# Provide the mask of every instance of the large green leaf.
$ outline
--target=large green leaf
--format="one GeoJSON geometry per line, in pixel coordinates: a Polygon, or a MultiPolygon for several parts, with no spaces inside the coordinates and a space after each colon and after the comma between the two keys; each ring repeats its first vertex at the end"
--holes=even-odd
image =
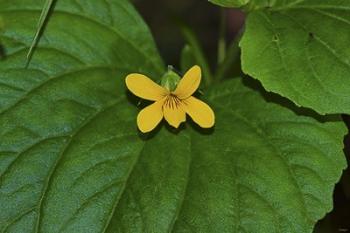
{"type": "Polygon", "coordinates": [[[0,0],[0,15],[4,20],[5,30],[1,37],[6,49],[6,59],[0,63],[0,225],[1,231],[16,232],[29,232],[33,231],[48,232],[64,231],[83,232],[100,232],[107,224],[117,199],[121,194],[128,175],[143,143],[139,139],[134,122],[135,111],[125,99],[124,77],[131,72],[142,72],[155,77],[162,74],[164,67],[155,48],[151,35],[142,20],[128,2],[123,0],[105,1],[57,1],[55,12],[51,18],[41,42],[34,55],[29,69],[25,69],[26,57],[44,1],[16,0],[12,1],[0,0]],[[80,222],[83,226],[80,230],[76,230],[80,222]]]}
{"type": "MultiPolygon", "coordinates": [[[[320,113],[350,113],[350,48],[347,44],[350,40],[350,0],[287,0],[265,1],[251,0],[245,8],[252,11],[248,14],[245,33],[241,42],[243,71],[253,77],[261,81],[266,89],[287,97],[299,105],[312,108],[320,113]]],[[[240,1],[230,0],[230,3],[235,4],[240,1]]]]}
{"type": "Polygon", "coordinates": [[[5,46],[7,56],[0,66],[0,232],[41,232],[45,233],[68,232],[275,232],[310,232],[314,223],[332,208],[332,190],[346,164],[342,154],[342,138],[346,131],[344,124],[336,119],[329,122],[303,115],[286,107],[242,84],[241,79],[233,79],[213,88],[205,95],[216,112],[217,123],[214,130],[203,132],[189,125],[178,133],[163,126],[151,135],[139,135],[135,122],[137,111],[131,98],[127,98],[124,82],[125,75],[130,72],[141,72],[157,78],[163,73],[163,66],[147,28],[128,2],[123,0],[95,1],[59,0],[29,68],[23,69],[41,6],[36,0],[9,1],[0,0],[0,14],[5,22],[5,31],[0,37],[5,46]]]}
{"type": "Polygon", "coordinates": [[[277,104],[269,96],[265,101],[260,94],[242,84],[241,79],[234,79],[212,89],[207,96],[217,115],[217,123],[213,131],[202,134],[189,128],[175,135],[164,130],[157,133],[156,137],[146,143],[133,172],[107,232],[249,232],[311,232],[314,223],[332,208],[332,190],[346,164],[342,152],[342,138],[346,131],[343,124],[337,121],[325,123],[299,114],[277,104]]]}

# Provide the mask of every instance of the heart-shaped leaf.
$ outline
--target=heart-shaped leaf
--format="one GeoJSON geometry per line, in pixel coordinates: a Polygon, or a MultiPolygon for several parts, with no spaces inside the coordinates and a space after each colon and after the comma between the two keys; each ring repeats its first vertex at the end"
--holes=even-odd
{"type": "MultiPolygon", "coordinates": [[[[287,0],[265,1],[251,0],[243,6],[249,11],[246,25],[246,29],[240,45],[242,49],[242,67],[244,72],[259,80],[268,91],[272,91],[289,98],[298,105],[311,108],[322,114],[331,113],[350,113],[350,48],[347,44],[350,40],[350,2],[346,0],[287,0]]],[[[241,3],[236,0],[228,0],[227,2],[233,5],[241,3]]],[[[221,0],[215,1],[223,4],[221,0]]]]}
{"type": "Polygon", "coordinates": [[[345,166],[342,150],[342,139],[347,130],[338,118],[328,122],[288,109],[287,102],[266,97],[242,83],[241,79],[233,79],[213,88],[205,94],[207,99],[215,111],[217,120],[215,129],[207,131],[198,130],[190,125],[178,132],[163,126],[151,135],[139,135],[135,121],[137,109],[127,96],[123,78],[130,72],[141,72],[155,78],[159,78],[164,69],[147,27],[127,1],[121,0],[97,1],[58,1],[29,68],[24,70],[26,55],[42,5],[35,0],[0,0],[0,15],[4,19],[5,29],[0,38],[6,50],[6,59],[0,63],[0,231],[5,232],[167,232],[310,232],[315,222],[331,209],[333,188],[345,166]]]}
{"type": "MultiPolygon", "coordinates": [[[[273,102],[274,98],[263,96],[242,84],[240,78],[224,83],[211,89],[207,96],[217,115],[217,121],[214,131],[201,134],[196,130],[189,129],[176,135],[163,130],[146,143],[133,172],[107,232],[263,232],[311,232],[316,221],[332,208],[332,194],[333,188],[346,164],[342,152],[342,138],[346,131],[342,122],[320,122],[310,117],[301,116],[299,110],[294,112],[273,102]]],[[[287,106],[292,105],[285,101],[281,101],[287,106]]]]}

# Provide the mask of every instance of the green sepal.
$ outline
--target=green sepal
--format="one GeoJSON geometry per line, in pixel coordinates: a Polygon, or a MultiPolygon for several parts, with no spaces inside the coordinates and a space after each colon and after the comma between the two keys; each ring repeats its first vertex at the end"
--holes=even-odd
{"type": "Polygon", "coordinates": [[[176,88],[181,78],[175,71],[174,73],[174,69],[172,66],[168,66],[168,70],[163,76],[161,80],[161,86],[162,86],[168,90],[170,91],[174,91],[176,88]]]}

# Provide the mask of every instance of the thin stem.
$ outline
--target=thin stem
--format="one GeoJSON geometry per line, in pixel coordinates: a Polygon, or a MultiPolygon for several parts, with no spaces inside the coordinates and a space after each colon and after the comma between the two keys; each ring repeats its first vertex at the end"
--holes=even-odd
{"type": "Polygon", "coordinates": [[[32,41],[31,45],[27,54],[26,65],[26,67],[28,67],[32,57],[34,51],[39,41],[47,20],[50,10],[51,9],[53,5],[55,0],[46,0],[45,4],[41,13],[38,23],[36,32],[32,41]]]}
{"type": "Polygon", "coordinates": [[[201,67],[203,71],[203,79],[206,86],[209,86],[213,79],[213,76],[208,62],[201,47],[200,43],[194,32],[189,28],[186,26],[182,24],[180,24],[180,29],[185,39],[191,48],[195,59],[201,67]]]}
{"type": "MultiPolygon", "coordinates": [[[[5,55],[4,49],[1,43],[1,40],[0,43],[0,61],[5,55]]],[[[1,17],[0,18],[0,33],[1,33],[4,27],[4,24],[1,17]]]]}
{"type": "Polygon", "coordinates": [[[224,60],[226,56],[226,38],[227,20],[226,9],[221,9],[220,27],[219,31],[218,50],[218,55],[217,59],[218,64],[221,64],[224,60]]]}
{"type": "Polygon", "coordinates": [[[225,78],[225,76],[230,69],[239,59],[240,52],[239,43],[241,39],[243,31],[243,29],[241,29],[239,33],[238,33],[236,37],[231,43],[227,50],[226,56],[222,63],[220,64],[219,65],[215,74],[215,80],[218,81],[219,81],[225,78]]]}

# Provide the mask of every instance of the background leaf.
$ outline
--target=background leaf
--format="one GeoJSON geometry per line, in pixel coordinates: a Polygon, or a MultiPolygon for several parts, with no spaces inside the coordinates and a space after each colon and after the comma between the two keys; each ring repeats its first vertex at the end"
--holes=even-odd
{"type": "MultiPolygon", "coordinates": [[[[297,1],[293,0],[261,1],[251,0],[245,9],[252,10],[248,15],[246,26],[246,30],[240,45],[242,49],[242,68],[245,73],[259,80],[268,91],[272,91],[289,98],[298,105],[311,108],[322,114],[331,113],[350,113],[349,91],[350,59],[350,49],[348,45],[350,38],[350,2],[345,0],[313,0],[297,1]]],[[[235,4],[239,1],[231,0],[230,3],[235,4]]]]}
{"type": "Polygon", "coordinates": [[[211,2],[218,5],[225,7],[241,7],[246,5],[247,3],[248,5],[249,0],[208,0],[211,2]]]}
{"type": "Polygon", "coordinates": [[[230,80],[212,88],[205,95],[216,113],[217,122],[214,130],[202,131],[190,126],[178,133],[163,126],[151,135],[138,135],[135,122],[137,111],[132,97],[126,95],[124,77],[131,72],[141,72],[155,78],[160,77],[164,68],[147,28],[127,1],[59,1],[28,69],[23,69],[37,18],[41,13],[36,1],[0,1],[0,13],[7,25],[1,37],[6,49],[6,59],[0,62],[0,217],[0,232],[112,232],[240,232],[310,232],[315,222],[331,209],[333,188],[345,166],[342,140],[347,128],[339,119],[314,118],[299,110],[292,111],[288,102],[282,100],[284,107],[275,103],[275,98],[263,96],[252,89],[261,89],[256,86],[248,87],[239,79],[230,80]]]}

